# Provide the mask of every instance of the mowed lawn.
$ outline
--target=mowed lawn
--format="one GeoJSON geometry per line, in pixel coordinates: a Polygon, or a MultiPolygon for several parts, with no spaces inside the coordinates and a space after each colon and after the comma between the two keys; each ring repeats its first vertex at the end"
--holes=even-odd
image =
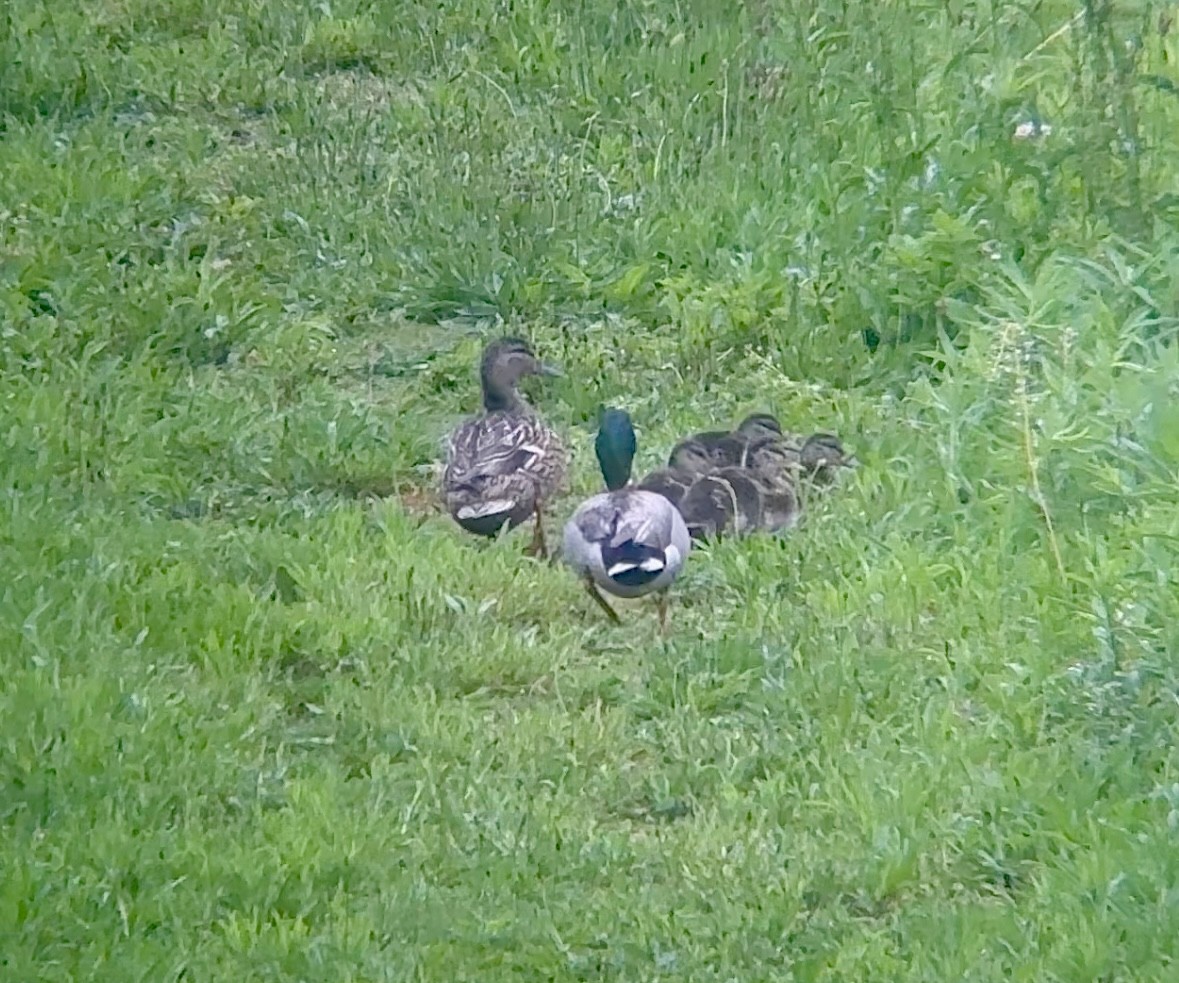
{"type": "Polygon", "coordinates": [[[7,981],[973,981],[1142,983],[1179,980],[1179,9],[1171,2],[1033,2],[544,0],[324,0],[23,0],[0,11],[0,979],[7,981]],[[641,468],[659,465],[678,436],[771,410],[791,429],[837,431],[863,464],[788,537],[727,541],[693,553],[672,597],[672,636],[661,639],[651,603],[622,605],[623,625],[609,625],[568,572],[525,557],[526,530],[486,544],[465,537],[431,502],[445,431],[479,406],[475,361],[485,340],[520,334],[567,374],[526,388],[574,451],[573,496],[555,504],[549,536],[598,483],[591,448],[599,404],[627,408],[639,429],[641,468]]]}

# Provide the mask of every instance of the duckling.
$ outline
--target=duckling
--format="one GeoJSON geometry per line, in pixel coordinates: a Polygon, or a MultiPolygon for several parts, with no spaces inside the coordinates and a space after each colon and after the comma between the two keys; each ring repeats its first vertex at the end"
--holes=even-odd
{"type": "Polygon", "coordinates": [[[742,535],[754,531],[762,523],[762,491],[747,469],[733,465],[699,477],[688,490],[678,506],[692,538],[715,538],[730,532],[742,535]]]}
{"type": "Polygon", "coordinates": [[[654,592],[661,632],[668,633],[668,590],[678,575],[692,544],[683,519],[672,503],[658,493],[629,485],[637,442],[630,416],[620,409],[604,410],[594,448],[608,491],[593,496],[581,504],[565,526],[563,545],[565,560],[584,583],[589,594],[615,624],[621,620],[601,592],[624,598],[637,598],[654,592]]]}
{"type": "Polygon", "coordinates": [[[781,437],[783,432],[780,421],[772,415],[767,413],[755,413],[745,418],[736,428],[736,432],[745,435],[749,440],[762,439],[775,436],[781,437]]]}
{"type": "Polygon", "coordinates": [[[765,413],[757,413],[749,416],[740,422],[734,431],[709,431],[696,434],[691,438],[703,444],[712,456],[715,467],[735,466],[744,464],[745,450],[751,441],[768,437],[781,437],[783,433],[779,421],[772,415],[765,413]]]}
{"type": "Polygon", "coordinates": [[[674,505],[678,505],[691,486],[699,476],[712,470],[714,466],[713,460],[704,444],[689,437],[675,445],[669,457],[668,467],[651,472],[638,483],[637,487],[660,494],[674,505]]]}
{"type": "Polygon", "coordinates": [[[806,439],[800,450],[800,463],[803,474],[816,486],[829,486],[837,480],[839,471],[857,467],[859,463],[854,454],[848,453],[837,436],[826,433],[815,433],[806,439]]]}
{"type": "Polygon", "coordinates": [[[798,477],[801,456],[799,450],[784,441],[768,438],[751,443],[747,452],[748,468],[761,490],[761,501],[762,507],[761,528],[772,533],[787,530],[797,523],[800,512],[800,505],[795,485],[798,477]]]}
{"type": "Polygon", "coordinates": [[[539,555],[547,554],[541,507],[562,485],[567,469],[567,455],[559,436],[537,416],[516,391],[519,379],[527,375],[560,376],[560,370],[540,362],[526,341],[510,337],[491,342],[483,352],[480,369],[484,414],[461,424],[449,435],[442,483],[442,495],[447,511],[462,528],[478,536],[493,537],[505,526],[514,528],[531,516],[536,517],[531,551],[539,555]]]}

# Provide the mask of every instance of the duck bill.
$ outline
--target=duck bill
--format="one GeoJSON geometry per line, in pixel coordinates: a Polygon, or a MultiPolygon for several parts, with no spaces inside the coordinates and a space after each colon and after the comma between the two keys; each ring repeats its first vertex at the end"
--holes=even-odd
{"type": "Polygon", "coordinates": [[[546,363],[541,363],[539,367],[539,374],[549,377],[563,377],[564,375],[563,371],[556,366],[546,363]]]}

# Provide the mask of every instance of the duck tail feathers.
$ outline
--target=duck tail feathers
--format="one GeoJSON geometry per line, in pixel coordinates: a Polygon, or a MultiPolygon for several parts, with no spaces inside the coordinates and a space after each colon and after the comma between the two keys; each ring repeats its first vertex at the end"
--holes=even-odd
{"type": "Polygon", "coordinates": [[[510,513],[518,504],[514,499],[493,499],[495,500],[479,501],[459,507],[455,514],[458,519],[481,519],[510,513]]]}
{"type": "Polygon", "coordinates": [[[666,555],[662,549],[630,540],[626,540],[620,544],[602,547],[602,557],[607,575],[614,581],[627,587],[639,587],[645,585],[658,578],[666,569],[666,555]]]}

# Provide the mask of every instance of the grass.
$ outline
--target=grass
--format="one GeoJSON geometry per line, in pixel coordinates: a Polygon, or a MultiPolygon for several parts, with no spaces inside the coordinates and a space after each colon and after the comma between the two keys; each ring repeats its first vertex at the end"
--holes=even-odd
{"type": "Polygon", "coordinates": [[[1179,759],[1176,755],[1179,322],[1178,24],[1166,2],[751,3],[728,10],[693,0],[401,3],[229,0],[40,2],[0,12],[0,666],[0,977],[15,980],[642,980],[1171,981],[1179,936],[1179,759]],[[574,447],[576,492],[597,487],[589,447],[598,403],[625,405],[640,425],[641,464],[655,465],[680,433],[770,408],[790,426],[839,431],[864,465],[785,542],[726,543],[694,554],[673,598],[674,637],[660,641],[649,606],[626,607],[621,629],[607,625],[568,575],[522,557],[523,534],[477,545],[423,505],[443,433],[477,404],[473,363],[483,340],[505,330],[527,334],[568,376],[531,394],[574,447]],[[1018,140],[1020,122],[1051,128],[1018,140]]]}

